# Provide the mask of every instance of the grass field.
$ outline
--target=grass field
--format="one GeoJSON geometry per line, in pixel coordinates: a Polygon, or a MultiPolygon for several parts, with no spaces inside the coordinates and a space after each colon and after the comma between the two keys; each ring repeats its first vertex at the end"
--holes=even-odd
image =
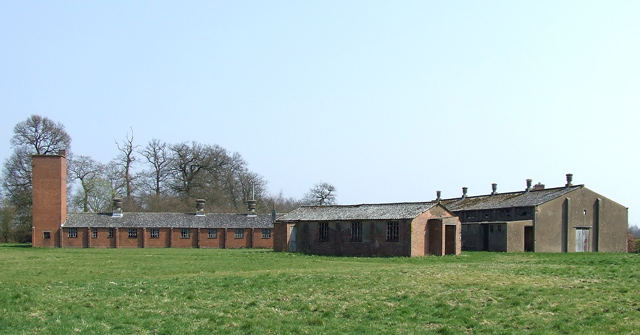
{"type": "Polygon", "coordinates": [[[0,245],[0,334],[201,334],[220,333],[243,334],[316,334],[320,333],[413,334],[640,334],[640,258],[638,254],[537,254],[465,253],[461,256],[410,258],[373,258],[325,257],[273,252],[268,250],[144,249],[39,249],[16,245],[0,245]]]}

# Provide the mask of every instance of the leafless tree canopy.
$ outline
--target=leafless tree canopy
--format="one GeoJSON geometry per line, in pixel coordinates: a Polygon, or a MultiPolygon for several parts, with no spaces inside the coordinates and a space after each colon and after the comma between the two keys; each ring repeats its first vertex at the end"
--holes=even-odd
{"type": "Polygon", "coordinates": [[[321,206],[328,205],[332,205],[336,204],[336,188],[331,184],[325,182],[321,182],[314,185],[304,197],[302,202],[307,205],[316,205],[321,206]]]}
{"type": "Polygon", "coordinates": [[[28,119],[17,124],[14,128],[14,135],[11,140],[11,145],[15,148],[24,148],[28,152],[32,154],[41,155],[56,154],[61,150],[66,150],[70,148],[71,138],[66,132],[62,124],[38,115],[31,115],[28,119]]]}

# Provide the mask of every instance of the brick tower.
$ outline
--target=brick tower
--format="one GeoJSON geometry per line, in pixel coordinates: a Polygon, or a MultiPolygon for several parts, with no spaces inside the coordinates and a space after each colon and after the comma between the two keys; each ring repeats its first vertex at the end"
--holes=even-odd
{"type": "Polygon", "coordinates": [[[66,152],[62,149],[58,155],[33,155],[32,160],[33,204],[32,243],[32,247],[60,247],[61,235],[60,225],[66,220],[67,208],[67,198],[66,194],[67,188],[67,177],[66,152]]]}

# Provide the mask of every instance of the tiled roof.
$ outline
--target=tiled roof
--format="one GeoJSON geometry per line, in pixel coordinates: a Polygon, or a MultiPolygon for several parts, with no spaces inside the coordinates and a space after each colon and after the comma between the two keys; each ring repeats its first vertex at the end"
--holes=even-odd
{"type": "Polygon", "coordinates": [[[92,227],[99,228],[103,227],[116,228],[207,228],[273,228],[272,216],[268,214],[258,214],[254,216],[250,216],[245,214],[223,214],[211,213],[204,216],[196,216],[195,214],[183,213],[129,213],[125,212],[121,217],[113,217],[111,213],[69,213],[63,227],[92,227]]]}
{"type": "Polygon", "coordinates": [[[441,200],[441,204],[451,211],[481,210],[488,209],[537,206],[562,196],[573,191],[585,187],[582,185],[546,189],[540,190],[535,190],[506,193],[500,193],[493,195],[486,195],[466,197],[465,199],[459,198],[441,200]]]}
{"type": "Polygon", "coordinates": [[[417,203],[400,203],[378,204],[345,205],[323,206],[303,206],[277,219],[277,221],[285,222],[306,221],[328,221],[351,220],[389,220],[412,219],[437,205],[437,202],[421,202],[417,203]]]}

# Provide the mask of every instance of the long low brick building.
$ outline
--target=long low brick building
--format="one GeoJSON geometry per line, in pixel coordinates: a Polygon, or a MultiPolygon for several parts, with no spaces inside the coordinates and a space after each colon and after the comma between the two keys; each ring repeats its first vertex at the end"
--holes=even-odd
{"type": "Polygon", "coordinates": [[[194,213],[148,213],[142,212],[130,213],[122,212],[121,199],[114,199],[113,213],[67,213],[66,200],[66,154],[62,151],[59,155],[33,156],[33,213],[32,246],[37,247],[100,247],[105,248],[170,247],[193,248],[273,248],[273,216],[269,214],[255,214],[255,200],[248,201],[248,214],[231,214],[205,213],[204,200],[197,200],[194,213]]]}

